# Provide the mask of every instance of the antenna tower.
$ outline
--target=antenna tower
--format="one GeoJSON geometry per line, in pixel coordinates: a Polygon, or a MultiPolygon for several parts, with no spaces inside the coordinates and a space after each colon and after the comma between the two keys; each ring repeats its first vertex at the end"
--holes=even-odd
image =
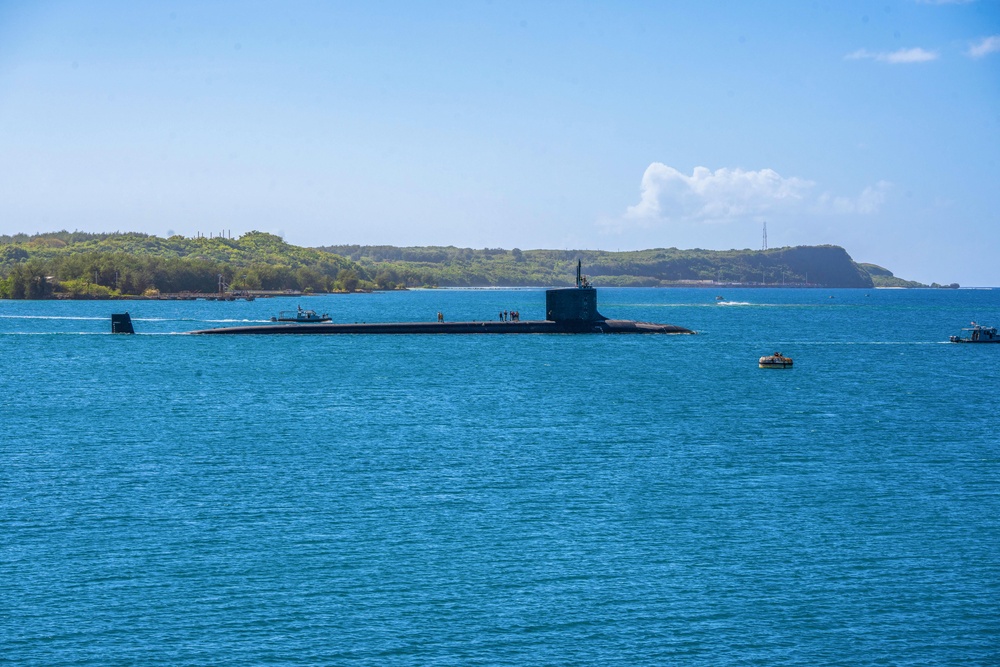
{"type": "Polygon", "coordinates": [[[762,250],[767,251],[767,233],[766,220],[763,223],[763,233],[762,250]]]}

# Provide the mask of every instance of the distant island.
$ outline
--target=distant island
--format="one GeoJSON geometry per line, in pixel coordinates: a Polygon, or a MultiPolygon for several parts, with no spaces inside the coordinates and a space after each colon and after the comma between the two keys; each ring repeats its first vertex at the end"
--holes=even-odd
{"type": "Polygon", "coordinates": [[[576,261],[581,258],[593,285],[659,287],[759,286],[872,288],[877,287],[928,287],[918,282],[902,280],[880,265],[855,263],[845,249],[833,245],[788,247],[763,250],[681,250],[674,248],[619,252],[584,250],[531,250],[488,248],[363,246],[347,245],[307,248],[291,245],[276,235],[255,231],[237,237],[160,237],[138,233],[94,233],[62,231],[31,235],[0,236],[0,298],[17,299],[76,298],[157,298],[162,294],[200,294],[272,292],[323,293],[434,287],[556,286],[574,284],[576,261]]]}
{"type": "Polygon", "coordinates": [[[593,285],[639,287],[704,286],[784,286],[865,288],[880,287],[929,287],[920,283],[897,278],[888,270],[873,264],[857,264],[842,247],[830,245],[786,247],[758,251],[749,249],[720,251],[698,249],[684,250],[673,248],[618,252],[583,250],[468,249],[450,246],[412,247],[339,245],[318,248],[354,261],[380,284],[455,286],[547,286],[572,284],[577,259],[581,259],[593,285]]]}

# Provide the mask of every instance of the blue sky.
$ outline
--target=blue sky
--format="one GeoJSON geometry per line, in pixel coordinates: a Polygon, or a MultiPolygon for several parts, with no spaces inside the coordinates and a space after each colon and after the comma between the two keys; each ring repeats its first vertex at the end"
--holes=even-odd
{"type": "Polygon", "coordinates": [[[767,221],[769,246],[831,243],[844,246],[856,260],[878,263],[911,280],[1000,285],[1000,1],[946,2],[456,2],[0,2],[0,234],[68,229],[185,234],[270,230],[299,245],[371,244],[626,250],[655,247],[760,248],[762,222],[767,221]]]}

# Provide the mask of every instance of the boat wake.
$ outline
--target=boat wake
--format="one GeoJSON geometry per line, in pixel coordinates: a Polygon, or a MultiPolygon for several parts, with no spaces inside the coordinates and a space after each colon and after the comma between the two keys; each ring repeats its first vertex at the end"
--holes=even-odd
{"type": "MultiPolygon", "coordinates": [[[[126,338],[122,334],[118,334],[107,331],[5,331],[7,332],[0,331],[0,337],[5,336],[113,336],[117,338],[126,338]]],[[[188,332],[138,332],[133,336],[163,336],[186,335],[188,332]]]]}
{"type": "Polygon", "coordinates": [[[812,340],[799,340],[786,342],[786,347],[799,346],[901,346],[930,345],[949,344],[948,341],[834,341],[812,340]]]}
{"type": "MultiPolygon", "coordinates": [[[[204,322],[211,323],[234,323],[238,322],[253,323],[267,323],[272,321],[269,319],[184,319],[182,320],[174,320],[177,321],[204,322]]],[[[133,318],[137,321],[143,321],[142,318],[133,318]]]]}
{"type": "Polygon", "coordinates": [[[0,315],[0,319],[17,319],[40,320],[61,320],[84,321],[104,321],[108,319],[107,317],[95,317],[73,316],[54,316],[32,315],[0,315]]]}
{"type": "MultiPolygon", "coordinates": [[[[258,322],[262,323],[272,321],[267,319],[230,318],[224,319],[182,318],[149,317],[132,317],[132,321],[155,322],[206,322],[213,323],[258,322]]],[[[64,316],[42,315],[20,315],[0,314],[0,319],[21,320],[44,320],[67,321],[108,321],[108,316],[64,316]]]]}
{"type": "Polygon", "coordinates": [[[57,332],[51,331],[16,331],[12,332],[0,332],[0,336],[90,336],[113,335],[111,332],[102,332],[66,331],[57,332]]]}

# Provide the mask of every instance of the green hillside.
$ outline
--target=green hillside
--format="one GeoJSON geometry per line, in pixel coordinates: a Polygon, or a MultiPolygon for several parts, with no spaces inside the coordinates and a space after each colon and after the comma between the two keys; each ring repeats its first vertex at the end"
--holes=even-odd
{"type": "Polygon", "coordinates": [[[166,239],[139,233],[94,234],[66,231],[34,235],[0,236],[0,298],[43,298],[56,296],[103,297],[144,294],[154,290],[162,292],[217,292],[220,273],[226,283],[236,289],[294,290],[315,291],[353,290],[367,278],[364,270],[353,262],[327,252],[290,245],[277,236],[260,232],[249,232],[236,239],[171,237],[166,239]]]}
{"type": "Polygon", "coordinates": [[[583,261],[585,272],[596,286],[661,286],[689,284],[693,281],[752,284],[804,284],[836,287],[873,287],[872,279],[842,248],[835,246],[805,246],[771,249],[763,251],[735,250],[728,251],[661,249],[625,252],[578,250],[532,250],[476,249],[449,247],[410,247],[341,245],[320,248],[358,262],[380,286],[400,285],[481,286],[566,285],[574,283],[577,258],[583,261]]]}
{"type": "Polygon", "coordinates": [[[573,285],[577,261],[582,259],[584,271],[597,286],[659,286],[724,284],[825,286],[829,287],[922,286],[899,278],[877,264],[856,264],[842,247],[828,245],[788,247],[765,250],[681,250],[674,248],[621,252],[582,250],[531,250],[488,248],[363,246],[349,245],[309,248],[294,246],[273,235],[254,231],[235,238],[163,238],[137,233],[96,234],[66,231],[33,235],[0,236],[0,298],[108,298],[164,292],[217,292],[220,274],[232,289],[266,290],[345,291],[368,288],[389,289],[425,286],[535,286],[573,285]]]}
{"type": "Polygon", "coordinates": [[[887,269],[878,265],[867,263],[860,263],[859,266],[865,270],[871,277],[876,287],[903,287],[907,288],[922,287],[927,286],[915,281],[909,281],[895,277],[893,273],[887,269]]]}

